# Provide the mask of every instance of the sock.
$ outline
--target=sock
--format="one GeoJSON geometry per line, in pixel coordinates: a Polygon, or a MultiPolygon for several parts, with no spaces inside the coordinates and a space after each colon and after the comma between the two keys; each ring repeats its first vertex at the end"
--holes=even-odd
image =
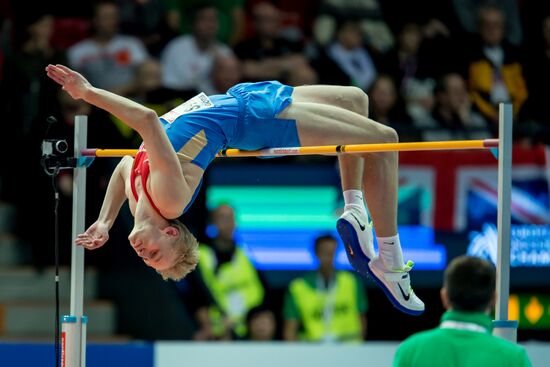
{"type": "Polygon", "coordinates": [[[399,234],[389,237],[377,237],[378,248],[379,250],[379,255],[385,267],[389,270],[399,270],[403,269],[404,264],[402,250],[399,239],[399,234]]]}
{"type": "Polygon", "coordinates": [[[343,194],[345,203],[345,207],[351,206],[355,206],[361,208],[359,209],[365,210],[365,206],[363,196],[363,194],[361,190],[347,190],[343,192],[343,194]]]}

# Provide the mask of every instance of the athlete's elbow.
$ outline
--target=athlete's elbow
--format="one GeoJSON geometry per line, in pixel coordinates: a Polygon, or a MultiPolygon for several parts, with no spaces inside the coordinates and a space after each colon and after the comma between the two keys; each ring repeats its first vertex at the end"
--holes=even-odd
{"type": "Polygon", "coordinates": [[[137,130],[142,131],[147,130],[158,122],[158,116],[155,111],[146,107],[144,107],[139,110],[135,117],[135,120],[138,126],[137,130]]]}
{"type": "Polygon", "coordinates": [[[157,113],[153,110],[149,108],[144,108],[143,112],[142,113],[142,121],[143,121],[148,124],[152,123],[156,123],[158,121],[158,117],[157,113]]]}

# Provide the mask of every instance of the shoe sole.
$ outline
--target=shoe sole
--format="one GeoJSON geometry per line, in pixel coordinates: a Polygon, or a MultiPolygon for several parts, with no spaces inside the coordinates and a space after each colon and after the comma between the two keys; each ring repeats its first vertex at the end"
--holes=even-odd
{"type": "Polygon", "coordinates": [[[370,259],[365,255],[360,246],[356,231],[352,224],[340,217],[337,222],[337,230],[345,246],[345,252],[349,262],[356,271],[363,275],[371,277],[380,288],[381,288],[395,308],[404,313],[415,316],[421,315],[426,310],[410,310],[401,305],[391,292],[379,278],[375,274],[368,265],[370,259]],[[349,248],[353,251],[350,253],[349,248]]]}
{"type": "Polygon", "coordinates": [[[370,260],[364,253],[360,246],[356,231],[351,223],[341,217],[337,222],[337,230],[345,246],[345,251],[349,262],[356,271],[364,275],[368,275],[370,271],[368,264],[370,260]]]}

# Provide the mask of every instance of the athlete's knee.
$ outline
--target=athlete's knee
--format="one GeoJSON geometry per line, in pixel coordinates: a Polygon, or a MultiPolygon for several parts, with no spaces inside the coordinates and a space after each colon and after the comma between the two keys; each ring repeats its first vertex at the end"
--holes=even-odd
{"type": "Polygon", "coordinates": [[[359,113],[366,116],[368,115],[369,101],[367,94],[361,89],[357,87],[349,86],[351,87],[346,87],[346,91],[347,99],[351,101],[354,112],[359,113]]]}
{"type": "Polygon", "coordinates": [[[380,135],[381,140],[385,143],[397,143],[399,142],[399,138],[398,134],[395,129],[392,128],[388,126],[384,126],[381,130],[381,137],[380,135]]]}

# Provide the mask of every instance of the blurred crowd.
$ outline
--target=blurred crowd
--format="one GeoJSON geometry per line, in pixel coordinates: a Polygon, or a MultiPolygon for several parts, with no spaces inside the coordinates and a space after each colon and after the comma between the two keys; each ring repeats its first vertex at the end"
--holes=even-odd
{"type": "MultiPolygon", "coordinates": [[[[370,98],[370,118],[396,128],[402,141],[482,138],[496,135],[499,102],[512,102],[517,120],[516,138],[528,143],[547,142],[549,113],[545,105],[544,88],[550,79],[550,8],[515,0],[469,1],[445,0],[425,0],[412,4],[404,1],[309,0],[301,1],[271,0],[125,0],[46,3],[2,0],[0,74],[3,110],[19,126],[7,129],[18,137],[28,137],[46,114],[56,108],[67,124],[74,112],[89,113],[90,108],[77,101],[72,101],[45,78],[43,67],[49,63],[64,63],[81,72],[95,85],[129,97],[162,113],[200,90],[208,94],[223,93],[237,82],[275,79],[291,85],[318,84],[354,85],[366,91],[370,98]]],[[[120,122],[115,121],[117,142],[138,144],[138,138],[120,122]]]]}
{"type": "Polygon", "coordinates": [[[235,340],[268,341],[276,340],[322,342],[359,342],[365,339],[367,331],[367,294],[364,282],[354,273],[337,270],[334,266],[337,240],[329,234],[320,234],[312,240],[312,253],[316,269],[302,274],[289,282],[280,301],[273,296],[274,290],[262,274],[255,269],[244,244],[236,242],[235,233],[237,225],[235,212],[231,206],[223,204],[212,210],[210,217],[212,236],[200,245],[200,259],[198,268],[178,284],[180,295],[189,313],[195,317],[196,330],[193,336],[193,340],[235,340]]]}
{"type": "MultiPolygon", "coordinates": [[[[40,215],[51,207],[50,183],[39,165],[40,141],[48,134],[70,138],[74,115],[91,115],[88,145],[99,147],[138,147],[141,138],[116,118],[71,98],[46,77],[44,69],[47,64],[63,63],[82,73],[94,85],[128,97],[163,114],[201,91],[210,94],[223,93],[236,83],[274,79],[290,85],[317,84],[354,85],[368,92],[370,118],[397,129],[402,141],[476,139],[496,136],[498,125],[498,102],[510,102],[515,110],[515,141],[524,144],[550,143],[550,111],[547,107],[545,87],[550,84],[550,4],[517,0],[428,0],[416,1],[394,0],[162,0],[60,1],[49,2],[0,0],[0,109],[4,115],[0,123],[0,167],[0,199],[12,201],[18,206],[20,234],[31,242],[39,244],[51,236],[52,221],[40,215]],[[52,114],[59,121],[51,127],[45,119],[52,114]]],[[[230,207],[220,207],[211,215],[219,234],[202,247],[199,269],[185,282],[205,291],[191,306],[197,325],[196,340],[243,338],[268,341],[278,336],[288,340],[364,339],[367,331],[365,286],[347,273],[340,274],[331,266],[337,241],[327,236],[316,239],[314,247],[320,269],[290,283],[279,311],[266,306],[264,282],[233,240],[234,216],[230,207]]],[[[89,217],[97,215],[113,162],[97,162],[87,200],[89,217]]],[[[51,248],[35,246],[34,264],[51,264],[51,248]]],[[[70,196],[71,178],[65,173],[58,182],[62,195],[70,196]]],[[[62,222],[70,219],[70,207],[60,213],[62,222]]],[[[61,233],[68,244],[70,233],[61,233]]]]}

